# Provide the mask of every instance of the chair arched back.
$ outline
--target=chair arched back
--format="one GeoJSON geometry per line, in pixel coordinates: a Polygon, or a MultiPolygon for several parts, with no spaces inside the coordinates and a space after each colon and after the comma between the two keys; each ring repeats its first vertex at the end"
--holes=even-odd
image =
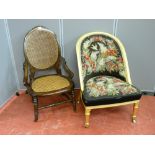
{"type": "Polygon", "coordinates": [[[128,63],[125,50],[123,45],[119,39],[112,35],[108,33],[102,32],[92,32],[81,36],[77,42],[76,47],[77,56],[78,62],[79,73],[80,77],[80,81],[81,89],[84,90],[84,84],[85,80],[86,80],[92,76],[101,74],[106,75],[110,75],[115,76],[121,79],[130,83],[131,85],[131,80],[129,70],[128,63]]]}
{"type": "Polygon", "coordinates": [[[47,69],[52,67],[57,63],[59,56],[59,46],[54,33],[43,27],[34,27],[26,36],[24,42],[24,53],[27,60],[32,67],[37,70],[42,70],[47,69]]]}

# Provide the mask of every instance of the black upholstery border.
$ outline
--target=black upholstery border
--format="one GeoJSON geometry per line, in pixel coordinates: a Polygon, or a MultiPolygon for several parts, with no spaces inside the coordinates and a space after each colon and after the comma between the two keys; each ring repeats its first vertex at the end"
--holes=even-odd
{"type": "Polygon", "coordinates": [[[82,95],[82,99],[83,99],[85,105],[88,106],[104,105],[119,103],[131,101],[138,100],[141,98],[142,94],[140,91],[139,93],[135,94],[126,95],[122,96],[113,96],[115,97],[111,96],[109,97],[105,96],[94,98],[95,97],[91,97],[93,98],[89,97],[82,95]]]}

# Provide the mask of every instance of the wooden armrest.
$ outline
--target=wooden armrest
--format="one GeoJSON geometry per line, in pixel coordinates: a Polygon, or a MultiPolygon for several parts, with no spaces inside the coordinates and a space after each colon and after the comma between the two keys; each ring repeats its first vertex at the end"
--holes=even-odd
{"type": "Polygon", "coordinates": [[[65,70],[69,77],[70,78],[72,79],[74,75],[74,74],[69,68],[66,63],[65,58],[61,57],[61,61],[64,69],[65,70]]]}

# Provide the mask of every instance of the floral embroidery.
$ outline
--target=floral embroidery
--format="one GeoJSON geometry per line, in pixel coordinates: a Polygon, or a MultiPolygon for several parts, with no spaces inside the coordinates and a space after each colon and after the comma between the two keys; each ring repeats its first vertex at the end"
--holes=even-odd
{"type": "Polygon", "coordinates": [[[87,75],[94,73],[100,73],[108,72],[110,73],[115,72],[119,75],[123,77],[125,77],[124,65],[122,56],[119,47],[115,41],[113,39],[103,35],[94,35],[87,37],[83,42],[81,48],[81,57],[83,74],[83,78],[87,75]]]}
{"type": "Polygon", "coordinates": [[[110,76],[97,76],[92,78],[91,78],[86,82],[85,89],[87,94],[91,97],[107,96],[111,96],[124,95],[137,93],[137,89],[133,86],[126,82],[114,77],[110,76]]]}

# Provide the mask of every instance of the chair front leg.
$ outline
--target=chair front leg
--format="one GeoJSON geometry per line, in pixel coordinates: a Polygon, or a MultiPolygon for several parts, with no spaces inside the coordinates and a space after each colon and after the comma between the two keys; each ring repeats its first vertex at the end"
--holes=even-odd
{"type": "Polygon", "coordinates": [[[85,128],[88,128],[89,127],[90,115],[91,110],[86,108],[85,109],[85,128]]]}
{"type": "Polygon", "coordinates": [[[132,121],[134,123],[136,123],[136,115],[138,110],[139,102],[135,102],[137,103],[134,103],[133,108],[132,121]]]}
{"type": "Polygon", "coordinates": [[[35,123],[38,119],[38,97],[37,96],[33,96],[32,98],[34,106],[34,117],[35,117],[34,119],[35,123]]]}

